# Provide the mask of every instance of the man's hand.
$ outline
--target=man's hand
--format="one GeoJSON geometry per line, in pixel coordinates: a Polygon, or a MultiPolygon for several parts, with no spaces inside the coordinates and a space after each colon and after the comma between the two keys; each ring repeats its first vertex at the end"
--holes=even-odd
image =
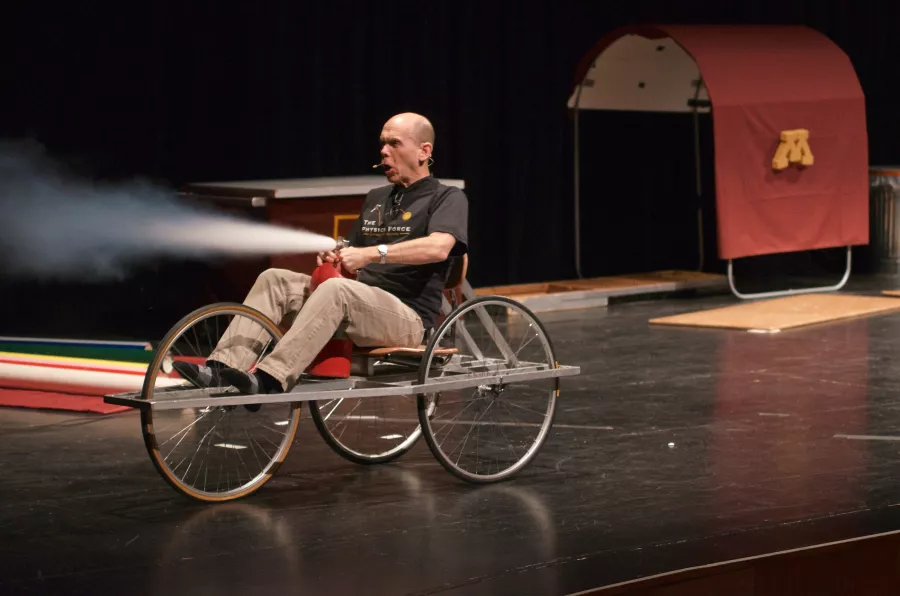
{"type": "Polygon", "coordinates": [[[361,268],[368,264],[375,262],[380,259],[376,247],[368,247],[362,248],[352,247],[348,247],[341,250],[339,258],[344,267],[349,273],[354,274],[361,268]]]}
{"type": "Polygon", "coordinates": [[[338,262],[339,258],[338,254],[334,251],[328,251],[324,252],[318,253],[317,258],[317,266],[321,266],[324,262],[328,262],[334,264],[338,262]]]}

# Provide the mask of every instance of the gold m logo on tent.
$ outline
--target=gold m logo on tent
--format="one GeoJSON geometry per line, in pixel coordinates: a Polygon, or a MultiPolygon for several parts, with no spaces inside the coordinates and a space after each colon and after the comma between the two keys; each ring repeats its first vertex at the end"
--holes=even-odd
{"type": "Polygon", "coordinates": [[[792,164],[799,164],[803,166],[811,166],[815,161],[808,142],[809,135],[809,131],[805,129],[783,130],[780,135],[780,142],[772,161],[772,168],[778,171],[784,170],[792,164]]]}

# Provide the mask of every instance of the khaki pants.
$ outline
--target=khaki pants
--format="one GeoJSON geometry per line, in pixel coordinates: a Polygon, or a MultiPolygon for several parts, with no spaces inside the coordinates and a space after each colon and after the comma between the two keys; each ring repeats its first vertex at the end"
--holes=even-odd
{"type": "MultiPolygon", "coordinates": [[[[293,386],[315,357],[338,330],[343,328],[346,334],[358,347],[392,346],[413,347],[421,345],[425,333],[420,316],[388,292],[348,279],[340,278],[330,279],[319,285],[313,293],[309,292],[310,276],[282,269],[268,269],[259,276],[243,303],[261,312],[278,324],[289,313],[298,313],[293,324],[274,349],[257,367],[281,382],[285,391],[293,386]]],[[[268,333],[257,324],[243,317],[235,317],[209,358],[233,368],[246,371],[254,364],[269,338],[268,333]]]]}

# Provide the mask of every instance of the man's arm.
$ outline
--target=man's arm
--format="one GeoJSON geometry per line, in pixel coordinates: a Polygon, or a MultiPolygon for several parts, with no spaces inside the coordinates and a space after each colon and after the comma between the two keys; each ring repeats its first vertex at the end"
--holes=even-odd
{"type": "MultiPolygon", "coordinates": [[[[386,262],[394,264],[419,265],[441,262],[447,259],[456,242],[454,236],[448,233],[440,232],[435,232],[425,237],[396,243],[388,245],[386,262]]],[[[345,268],[352,272],[366,265],[380,262],[381,257],[376,247],[365,247],[359,248],[351,246],[340,251],[339,257],[345,268]]]]}

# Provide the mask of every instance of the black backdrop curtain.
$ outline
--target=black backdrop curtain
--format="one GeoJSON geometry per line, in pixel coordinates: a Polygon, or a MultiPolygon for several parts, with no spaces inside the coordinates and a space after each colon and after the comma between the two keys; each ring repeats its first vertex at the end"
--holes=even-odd
{"type": "MultiPolygon", "coordinates": [[[[237,4],[163,0],[143,3],[18,3],[8,10],[3,91],[0,95],[0,138],[33,138],[89,176],[113,178],[141,175],[174,185],[189,181],[368,174],[377,159],[377,136],[385,119],[408,109],[426,114],[436,124],[435,175],[465,179],[471,204],[471,282],[488,285],[570,278],[575,275],[572,241],[572,122],[566,106],[576,63],[601,35],[620,25],[640,22],[805,23],[827,34],[850,55],[867,95],[872,163],[898,161],[897,65],[900,45],[893,33],[900,11],[895,3],[778,0],[750,3],[636,1],[606,2],[565,0],[526,2],[327,2],[279,1],[237,4]]],[[[696,265],[696,230],[692,204],[687,214],[659,201],[693,200],[692,163],[690,127],[682,140],[662,143],[657,164],[642,166],[603,154],[609,148],[599,141],[623,135],[634,118],[601,118],[590,175],[609,181],[609,192],[592,196],[583,215],[583,257],[587,275],[696,265]],[[677,234],[663,223],[670,217],[680,218],[677,234]],[[652,220],[653,228],[634,229],[652,220]]],[[[47,332],[148,335],[152,339],[204,296],[191,294],[189,275],[174,292],[156,266],[123,283],[82,287],[3,281],[0,333],[38,333],[41,320],[47,332]],[[98,300],[112,309],[98,315],[98,300]]],[[[714,259],[714,231],[708,231],[708,259],[714,259]]],[[[192,265],[166,265],[188,271],[192,265]]]]}

